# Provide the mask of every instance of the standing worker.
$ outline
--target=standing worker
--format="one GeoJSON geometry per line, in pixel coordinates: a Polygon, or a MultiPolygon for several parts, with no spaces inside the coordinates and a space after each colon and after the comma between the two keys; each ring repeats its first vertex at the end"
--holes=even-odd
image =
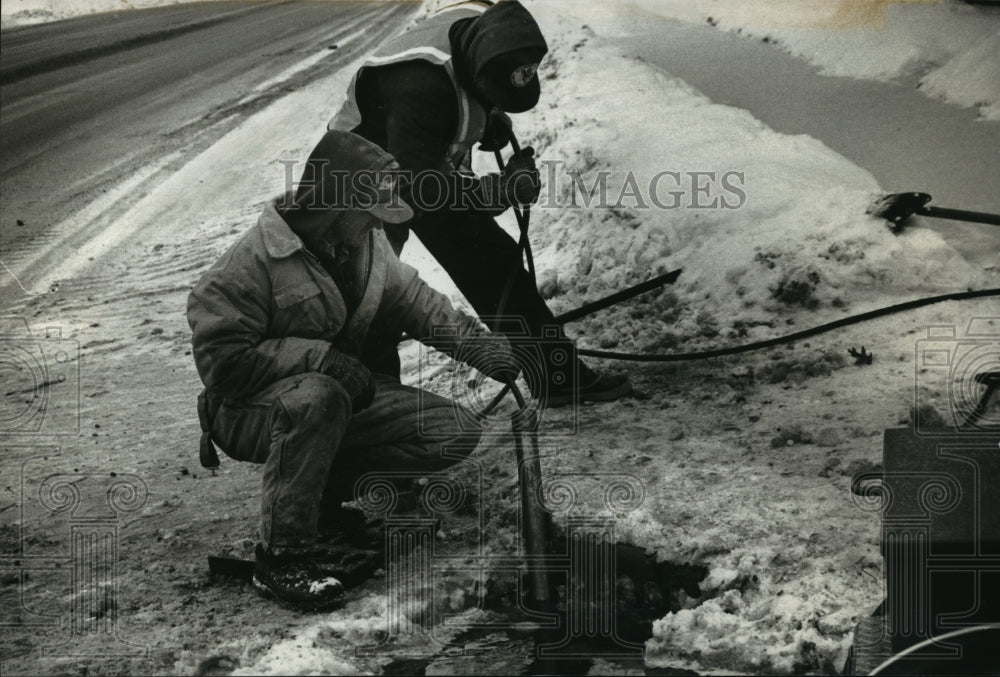
{"type": "MultiPolygon", "coordinates": [[[[600,375],[579,361],[522,263],[520,247],[493,219],[511,206],[526,207],[537,200],[541,186],[531,147],[514,154],[501,172],[475,176],[471,171],[471,148],[479,141],[481,150],[497,152],[512,142],[509,113],[522,113],[536,106],[541,91],[536,71],[548,48],[532,15],[516,0],[464,2],[433,15],[386,44],[365,61],[352,80],[345,103],[327,127],[355,132],[392,154],[412,181],[404,191],[417,216],[407,224],[386,227],[386,235],[399,255],[411,229],[451,277],[481,317],[509,316],[520,319],[532,340],[538,339],[541,366],[522,365],[532,395],[551,407],[577,402],[614,400],[632,392],[626,375],[600,375]]],[[[399,377],[398,336],[370,336],[365,359],[375,370],[399,377]]]]}

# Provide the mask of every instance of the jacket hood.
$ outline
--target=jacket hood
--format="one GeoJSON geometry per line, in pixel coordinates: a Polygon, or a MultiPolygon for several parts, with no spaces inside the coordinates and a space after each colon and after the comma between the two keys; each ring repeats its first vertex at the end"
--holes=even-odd
{"type": "Polygon", "coordinates": [[[539,63],[548,50],[547,44],[537,24],[529,12],[516,0],[503,0],[487,8],[479,17],[456,22],[450,34],[454,53],[461,56],[461,76],[472,85],[478,95],[502,110],[514,113],[523,112],[535,106],[540,96],[540,86],[536,71],[539,63]]]}

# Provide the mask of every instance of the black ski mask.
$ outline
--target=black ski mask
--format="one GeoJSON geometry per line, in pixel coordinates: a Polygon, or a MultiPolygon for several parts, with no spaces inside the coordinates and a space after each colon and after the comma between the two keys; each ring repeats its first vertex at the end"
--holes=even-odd
{"type": "Polygon", "coordinates": [[[482,100],[508,113],[520,113],[533,108],[539,100],[540,86],[536,71],[539,63],[549,49],[536,22],[527,10],[517,0],[503,0],[488,8],[480,17],[457,22],[452,28],[450,37],[460,77],[482,100]]]}

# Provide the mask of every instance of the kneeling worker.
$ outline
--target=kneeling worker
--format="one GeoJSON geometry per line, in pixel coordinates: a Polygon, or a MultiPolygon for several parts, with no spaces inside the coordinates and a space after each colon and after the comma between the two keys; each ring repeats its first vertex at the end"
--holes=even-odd
{"type": "Polygon", "coordinates": [[[259,543],[256,554],[254,585],[264,593],[300,610],[330,608],[343,595],[343,584],[330,573],[344,551],[334,547],[347,528],[348,511],[340,505],[352,499],[355,482],[365,473],[379,471],[430,472],[442,470],[468,455],[477,444],[482,431],[459,425],[455,403],[374,373],[359,359],[370,327],[403,331],[446,353],[461,350],[462,359],[499,382],[510,382],[518,375],[505,337],[488,334],[477,321],[453,309],[446,297],[427,286],[412,268],[399,262],[381,229],[383,222],[400,223],[413,216],[410,207],[398,197],[388,178],[398,167],[391,155],[349,131],[328,131],[309,158],[306,169],[317,179],[265,207],[257,224],[209,269],[189,295],[187,317],[193,332],[193,356],[206,390],[203,423],[215,443],[234,459],[264,464],[259,543]],[[432,330],[436,325],[458,328],[447,338],[432,330]],[[353,180],[368,172],[365,182],[353,180]]]}

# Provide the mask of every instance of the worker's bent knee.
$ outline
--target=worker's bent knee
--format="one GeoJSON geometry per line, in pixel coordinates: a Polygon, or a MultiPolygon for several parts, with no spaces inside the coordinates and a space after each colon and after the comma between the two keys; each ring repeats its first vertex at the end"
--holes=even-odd
{"type": "Polygon", "coordinates": [[[456,456],[467,457],[478,445],[484,433],[483,427],[478,421],[477,417],[470,411],[456,404],[451,423],[450,437],[442,443],[443,450],[450,456],[456,456]]]}
{"type": "Polygon", "coordinates": [[[333,421],[347,421],[351,412],[351,399],[348,393],[336,379],[320,373],[309,373],[304,376],[295,387],[281,394],[278,398],[279,406],[293,423],[321,427],[333,421]]]}
{"type": "Polygon", "coordinates": [[[463,433],[452,438],[446,441],[441,444],[442,457],[453,462],[457,462],[465,459],[475,450],[481,439],[481,433],[463,433]]]}

